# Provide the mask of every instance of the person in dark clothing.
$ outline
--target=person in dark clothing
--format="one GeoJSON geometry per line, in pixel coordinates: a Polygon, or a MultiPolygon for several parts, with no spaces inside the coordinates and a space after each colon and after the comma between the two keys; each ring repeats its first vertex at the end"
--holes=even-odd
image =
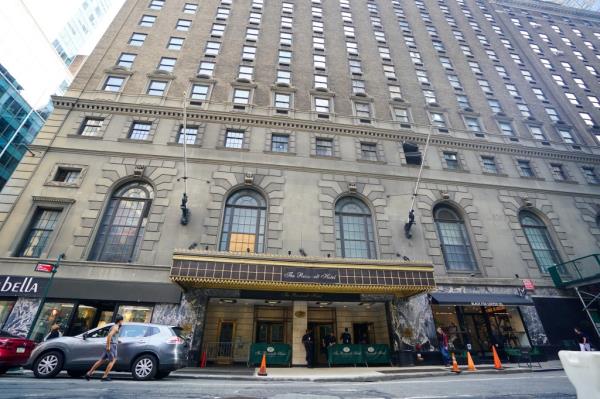
{"type": "Polygon", "coordinates": [[[341,336],[341,340],[343,344],[351,344],[352,340],[351,335],[348,331],[348,328],[345,328],[345,329],[341,336]]]}
{"type": "Polygon", "coordinates": [[[312,368],[314,363],[314,337],[311,330],[307,329],[305,334],[302,338],[302,342],[305,348],[306,354],[306,358],[307,366],[308,368],[312,368]]]}
{"type": "Polygon", "coordinates": [[[591,348],[590,343],[588,338],[582,331],[577,328],[574,328],[575,336],[576,334],[576,339],[579,345],[580,349],[580,351],[591,351],[591,348]]]}
{"type": "Polygon", "coordinates": [[[329,360],[329,352],[328,348],[331,346],[336,344],[337,340],[336,338],[335,340],[335,335],[332,330],[332,332],[330,332],[328,336],[325,337],[325,355],[327,356],[327,360],[329,360]]]}
{"type": "Polygon", "coordinates": [[[448,350],[449,345],[448,341],[448,337],[446,333],[443,331],[441,327],[438,327],[436,331],[437,333],[437,338],[438,342],[439,350],[442,356],[442,360],[443,360],[445,366],[449,366],[450,364],[450,358],[448,350]]]}
{"type": "Polygon", "coordinates": [[[44,341],[47,341],[52,339],[59,338],[61,335],[60,329],[60,325],[55,323],[51,326],[51,330],[49,334],[45,337],[44,341]]]}

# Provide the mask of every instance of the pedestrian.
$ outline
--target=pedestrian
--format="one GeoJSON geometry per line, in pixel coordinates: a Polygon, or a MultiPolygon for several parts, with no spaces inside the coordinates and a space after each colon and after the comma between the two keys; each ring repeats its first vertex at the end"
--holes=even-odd
{"type": "Polygon", "coordinates": [[[312,332],[312,330],[308,329],[307,329],[305,334],[302,338],[302,342],[305,348],[306,354],[306,359],[308,369],[313,367],[314,349],[314,338],[312,332]]]}
{"type": "Polygon", "coordinates": [[[107,361],[109,362],[101,379],[102,382],[111,381],[111,378],[108,376],[117,359],[117,348],[120,328],[123,322],[123,316],[116,314],[115,323],[111,328],[106,340],[106,344],[105,351],[100,358],[85,375],[86,380],[90,380],[93,372],[107,361]]]}
{"type": "Polygon", "coordinates": [[[588,337],[579,329],[574,327],[574,331],[576,335],[576,338],[580,348],[580,351],[591,351],[591,348],[590,343],[588,337]]]}
{"type": "Polygon", "coordinates": [[[335,345],[337,340],[335,339],[335,335],[332,330],[326,338],[325,336],[325,355],[327,355],[327,359],[329,362],[329,347],[335,345]]]}
{"type": "Polygon", "coordinates": [[[345,328],[345,329],[341,336],[341,340],[343,344],[351,344],[352,340],[351,335],[348,330],[348,328],[345,328]]]}
{"type": "Polygon", "coordinates": [[[51,329],[49,333],[44,339],[44,341],[52,340],[53,339],[58,338],[62,335],[60,331],[60,325],[56,323],[54,323],[51,327],[51,329]]]}
{"type": "Polygon", "coordinates": [[[450,366],[450,358],[448,350],[448,337],[441,327],[438,327],[436,331],[437,331],[437,337],[439,349],[440,352],[445,366],[450,366]]]}

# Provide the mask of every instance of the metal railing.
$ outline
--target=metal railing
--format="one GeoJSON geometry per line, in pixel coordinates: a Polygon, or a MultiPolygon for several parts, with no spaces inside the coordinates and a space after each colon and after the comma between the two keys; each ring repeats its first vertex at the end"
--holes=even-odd
{"type": "Polygon", "coordinates": [[[585,283],[591,282],[595,280],[600,280],[600,254],[592,254],[549,267],[548,270],[556,287],[561,288],[568,286],[576,286],[585,283]]]}
{"type": "Polygon", "coordinates": [[[242,361],[246,362],[247,360],[250,348],[250,343],[242,342],[208,342],[203,345],[203,352],[205,352],[207,361],[215,362],[224,361],[224,362],[231,361],[242,361]]]}

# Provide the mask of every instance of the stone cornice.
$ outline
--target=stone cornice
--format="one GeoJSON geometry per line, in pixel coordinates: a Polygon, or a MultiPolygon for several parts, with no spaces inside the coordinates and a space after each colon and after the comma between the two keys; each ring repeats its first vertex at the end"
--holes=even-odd
{"type": "Polygon", "coordinates": [[[44,202],[48,203],[67,204],[71,204],[75,202],[76,200],[72,198],[59,197],[39,196],[33,196],[32,198],[34,202],[44,202]]]}
{"type": "MultiPolygon", "coordinates": [[[[192,109],[188,109],[187,116],[190,121],[196,122],[245,125],[279,129],[291,129],[330,134],[339,134],[353,136],[401,141],[410,141],[425,144],[427,137],[426,133],[411,131],[406,129],[396,130],[319,121],[291,119],[252,114],[192,109]]],[[[539,149],[516,144],[496,143],[480,140],[451,137],[444,135],[432,135],[430,145],[486,152],[493,152],[506,154],[594,164],[600,164],[600,155],[550,149],[539,149]]],[[[53,97],[55,107],[69,110],[73,109],[91,112],[104,112],[182,119],[183,115],[180,109],[175,107],[143,105],[109,101],[97,101],[63,97],[53,97]]]]}

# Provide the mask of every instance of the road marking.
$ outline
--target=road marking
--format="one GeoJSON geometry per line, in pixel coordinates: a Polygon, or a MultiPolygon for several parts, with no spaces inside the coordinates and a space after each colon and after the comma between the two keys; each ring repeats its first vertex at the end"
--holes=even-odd
{"type": "MultiPolygon", "coordinates": [[[[397,380],[385,381],[386,383],[395,384],[413,384],[417,383],[424,384],[440,383],[453,382],[460,382],[464,384],[465,380],[460,378],[455,379],[439,380],[431,380],[427,379],[419,380],[403,380],[399,381],[397,380]]],[[[485,377],[477,378],[470,378],[465,381],[484,381],[499,380],[503,381],[510,380],[514,380],[531,379],[531,375],[527,377],[497,377],[483,378],[485,377]]],[[[538,377],[535,379],[546,379],[567,378],[567,376],[546,376],[542,377],[538,377]]],[[[376,384],[381,382],[367,382],[367,384],[376,384]]]]}

